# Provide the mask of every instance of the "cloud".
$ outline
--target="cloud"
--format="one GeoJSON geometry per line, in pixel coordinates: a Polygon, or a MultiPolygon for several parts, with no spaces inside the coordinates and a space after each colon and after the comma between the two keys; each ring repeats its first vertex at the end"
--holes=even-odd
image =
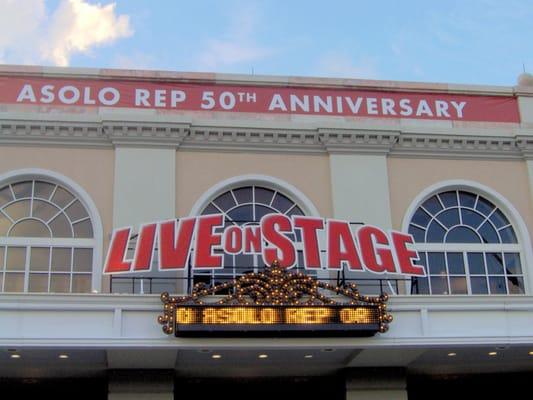
{"type": "Polygon", "coordinates": [[[373,60],[366,57],[361,57],[354,62],[352,58],[342,53],[328,53],[320,58],[317,64],[316,73],[321,76],[342,78],[365,79],[378,79],[378,74],[373,60]]]}
{"type": "Polygon", "coordinates": [[[196,58],[196,69],[203,70],[219,70],[225,67],[229,67],[244,63],[248,63],[266,58],[274,52],[272,49],[261,45],[257,43],[254,37],[258,21],[257,10],[247,7],[233,13],[225,32],[221,36],[223,38],[215,38],[208,39],[196,58]]]}
{"type": "Polygon", "coordinates": [[[0,18],[0,61],[14,63],[42,63],[68,67],[72,55],[78,53],[87,54],[95,47],[109,44],[120,38],[131,36],[133,32],[128,15],[116,15],[114,2],[106,5],[96,4],[91,4],[83,0],[60,0],[58,7],[51,14],[47,16],[44,0],[3,0],[2,11],[0,18]]]}

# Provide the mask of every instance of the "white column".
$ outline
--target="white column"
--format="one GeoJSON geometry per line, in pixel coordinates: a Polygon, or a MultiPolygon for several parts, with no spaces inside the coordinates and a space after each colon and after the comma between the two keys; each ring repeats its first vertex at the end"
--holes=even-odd
{"type": "Polygon", "coordinates": [[[120,146],[115,149],[115,169],[114,190],[113,227],[132,226],[136,231],[141,223],[161,220],[175,217],[175,172],[176,152],[175,148],[137,148],[120,146]]]}
{"type": "Polygon", "coordinates": [[[518,103],[521,121],[522,125],[529,125],[530,128],[533,123],[533,86],[529,88],[529,92],[527,96],[524,94],[518,96],[518,103]]]}
{"type": "Polygon", "coordinates": [[[346,400],[407,400],[408,398],[405,373],[403,369],[389,368],[377,368],[373,369],[355,370],[353,373],[349,372],[346,381],[346,400]]]}
{"type": "MultiPolygon", "coordinates": [[[[389,231],[392,227],[387,159],[387,153],[388,147],[384,146],[383,151],[362,154],[355,149],[351,152],[347,150],[342,152],[330,151],[331,192],[334,218],[373,225],[389,231]]],[[[344,270],[344,277],[351,279],[356,279],[361,292],[365,294],[378,294],[382,291],[388,291],[394,293],[401,291],[403,286],[392,281],[387,282],[379,280],[388,276],[364,272],[344,270]]],[[[395,276],[388,275],[392,280],[395,276]]],[[[354,231],[357,226],[353,225],[354,231]]]]}
{"type": "MultiPolygon", "coordinates": [[[[129,147],[125,145],[117,145],[115,153],[114,197],[113,208],[113,228],[132,226],[134,232],[138,232],[139,224],[176,218],[175,212],[176,180],[176,151],[175,146],[161,147],[129,147]]],[[[173,293],[182,292],[185,286],[185,281],[174,279],[184,275],[184,272],[159,272],[154,265],[153,270],[142,274],[134,274],[132,278],[152,278],[156,276],[160,278],[175,278],[154,280],[144,279],[142,283],[143,293],[168,291],[173,293]]],[[[131,293],[132,287],[132,282],[121,280],[113,280],[113,291],[131,293]]],[[[139,292],[141,285],[141,280],[136,280],[135,290],[139,292]]],[[[131,249],[129,257],[133,256],[131,249]]]]}
{"type": "Polygon", "coordinates": [[[330,164],[332,188],[332,196],[334,217],[351,221],[375,225],[386,230],[392,227],[387,161],[385,154],[372,155],[358,154],[338,154],[332,153],[330,157],[330,164]]]}
{"type": "Polygon", "coordinates": [[[108,400],[174,400],[174,386],[173,371],[168,372],[159,370],[153,371],[135,371],[119,370],[112,374],[109,380],[108,389],[108,400]]]}

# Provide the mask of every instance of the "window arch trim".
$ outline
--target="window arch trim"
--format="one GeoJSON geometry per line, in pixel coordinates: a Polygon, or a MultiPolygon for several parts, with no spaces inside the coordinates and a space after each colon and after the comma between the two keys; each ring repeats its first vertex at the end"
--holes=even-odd
{"type": "Polygon", "coordinates": [[[233,177],[219,182],[203,193],[193,206],[189,216],[196,216],[200,214],[203,209],[214,199],[226,191],[242,186],[252,185],[259,186],[263,185],[268,188],[275,189],[287,194],[291,199],[301,206],[303,212],[309,216],[320,216],[318,210],[307,196],[294,186],[280,179],[271,176],[263,175],[250,174],[233,177]]]}
{"type": "Polygon", "coordinates": [[[515,230],[518,240],[518,244],[523,261],[524,274],[525,278],[525,295],[532,294],[533,282],[533,271],[527,268],[533,261],[533,251],[531,247],[531,241],[528,229],[522,217],[513,204],[497,191],[487,186],[475,181],[458,179],[438,182],[422,190],[412,201],[404,215],[402,222],[402,231],[408,232],[410,222],[416,211],[422,204],[426,200],[435,194],[449,190],[457,190],[472,191],[481,195],[491,201],[494,205],[502,210],[515,230]]]}
{"type": "MultiPolygon", "coordinates": [[[[103,227],[101,218],[95,203],[83,187],[70,178],[57,172],[39,168],[28,168],[15,170],[0,174],[0,185],[6,185],[15,183],[24,180],[38,180],[51,181],[64,187],[77,197],[80,202],[85,206],[92,224],[94,239],[85,239],[88,244],[93,242],[93,260],[91,286],[91,290],[100,292],[102,287],[102,265],[103,227]]],[[[45,242],[52,243],[52,238],[45,242]]]]}

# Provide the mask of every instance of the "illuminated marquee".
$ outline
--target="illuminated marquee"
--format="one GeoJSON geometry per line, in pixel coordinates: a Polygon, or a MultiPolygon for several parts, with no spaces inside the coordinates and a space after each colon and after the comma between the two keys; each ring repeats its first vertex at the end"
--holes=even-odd
{"type": "Polygon", "coordinates": [[[209,287],[202,283],[196,284],[191,295],[182,297],[170,297],[167,293],[163,293],[164,313],[158,320],[165,333],[180,336],[305,336],[311,335],[344,336],[370,336],[378,332],[386,332],[393,317],[386,313],[387,295],[372,297],[360,295],[355,284],[335,286],[322,282],[300,273],[289,273],[275,261],[272,266],[259,273],[249,273],[231,282],[209,287]],[[324,296],[325,290],[341,296],[339,300],[324,296]],[[216,296],[219,292],[230,293],[221,298],[216,296]]]}

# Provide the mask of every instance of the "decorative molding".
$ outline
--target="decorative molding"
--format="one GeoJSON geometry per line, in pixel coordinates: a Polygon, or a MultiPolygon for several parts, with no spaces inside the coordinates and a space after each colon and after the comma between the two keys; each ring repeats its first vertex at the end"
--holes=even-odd
{"type": "Polygon", "coordinates": [[[467,158],[515,159],[520,159],[524,156],[518,147],[514,137],[461,136],[451,135],[401,134],[398,139],[391,152],[392,155],[404,155],[418,157],[467,158]]]}
{"type": "Polygon", "coordinates": [[[516,138],[516,144],[518,148],[521,152],[526,160],[530,160],[533,159],[533,136],[517,135],[516,138]]]}
{"type": "Polygon", "coordinates": [[[5,144],[21,144],[25,143],[57,145],[107,146],[110,144],[103,130],[103,126],[99,123],[93,123],[53,121],[30,121],[8,120],[0,120],[0,143],[5,144]]]}
{"type": "Polygon", "coordinates": [[[212,186],[197,199],[190,211],[189,216],[195,216],[200,215],[202,210],[212,201],[221,194],[229,190],[244,186],[253,185],[266,185],[271,188],[277,190],[291,198],[304,212],[308,216],[320,216],[319,211],[310,199],[302,192],[297,188],[289,183],[278,178],[272,176],[256,174],[247,174],[236,176],[223,180],[212,186]]]}
{"type": "Polygon", "coordinates": [[[391,149],[397,141],[400,134],[399,131],[348,130],[340,129],[319,129],[319,134],[322,142],[329,153],[348,153],[352,154],[356,153],[371,154],[385,154],[389,153],[391,149]]]}
{"type": "Polygon", "coordinates": [[[115,145],[162,146],[172,146],[179,147],[188,134],[189,129],[189,125],[185,124],[155,123],[141,123],[121,121],[114,121],[112,122],[104,122],[102,126],[107,138],[115,145]]]}
{"type": "Polygon", "coordinates": [[[315,130],[271,129],[220,127],[199,127],[193,126],[183,144],[183,148],[210,150],[240,150],[263,151],[278,151],[309,152],[313,153],[325,151],[315,130]]]}
{"type": "Polygon", "coordinates": [[[0,119],[0,144],[107,147],[122,145],[143,147],[160,146],[209,151],[238,151],[324,154],[328,153],[363,154],[378,154],[398,156],[462,159],[533,159],[533,133],[528,129],[517,129],[518,135],[496,136],[492,129],[489,135],[471,134],[462,130],[449,129],[447,134],[442,129],[437,132],[429,129],[425,132],[412,133],[412,129],[384,128],[379,129],[313,128],[308,129],[235,127],[209,126],[197,126],[182,122],[119,121],[113,120],[73,121],[0,119]]]}

